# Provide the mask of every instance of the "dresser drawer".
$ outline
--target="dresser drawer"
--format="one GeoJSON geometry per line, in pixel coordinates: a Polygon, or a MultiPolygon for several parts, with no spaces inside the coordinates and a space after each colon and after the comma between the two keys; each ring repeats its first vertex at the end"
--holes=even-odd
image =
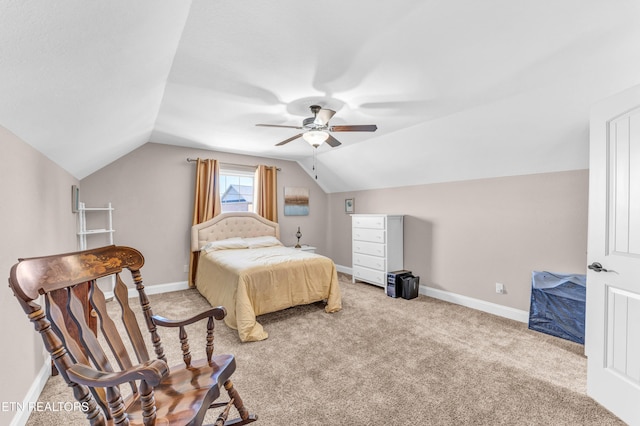
{"type": "Polygon", "coordinates": [[[385,218],[382,216],[360,216],[354,217],[352,223],[354,227],[362,228],[381,229],[385,229],[385,218]]]}
{"type": "Polygon", "coordinates": [[[368,255],[353,253],[353,266],[361,266],[382,271],[386,271],[386,260],[382,257],[368,256],[368,255]]]}
{"type": "Polygon", "coordinates": [[[368,242],[362,241],[353,241],[353,253],[359,253],[376,256],[385,257],[386,253],[386,244],[368,242]]]}
{"type": "Polygon", "coordinates": [[[383,230],[370,229],[358,228],[353,228],[352,231],[353,235],[353,239],[359,241],[364,241],[380,243],[385,243],[385,231],[383,230]]]}
{"type": "Polygon", "coordinates": [[[386,277],[386,273],[383,271],[379,271],[357,266],[353,266],[353,277],[360,280],[365,281],[376,284],[381,286],[385,286],[386,277]]]}

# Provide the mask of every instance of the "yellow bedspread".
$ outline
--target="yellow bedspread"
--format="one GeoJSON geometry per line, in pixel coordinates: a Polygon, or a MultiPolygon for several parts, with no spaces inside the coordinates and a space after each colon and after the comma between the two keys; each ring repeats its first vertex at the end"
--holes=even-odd
{"type": "Polygon", "coordinates": [[[236,329],[242,342],[265,340],[269,335],[256,320],[256,316],[296,306],[327,300],[325,312],[334,312],[341,309],[341,294],[335,264],[329,258],[316,254],[280,246],[259,248],[219,250],[208,253],[201,251],[196,278],[196,287],[212,306],[224,306],[228,311],[224,322],[230,327],[236,329]]]}

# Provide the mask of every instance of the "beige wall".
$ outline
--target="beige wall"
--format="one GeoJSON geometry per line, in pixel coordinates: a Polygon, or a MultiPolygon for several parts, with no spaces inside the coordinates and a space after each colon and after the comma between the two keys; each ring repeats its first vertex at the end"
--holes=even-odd
{"type": "Polygon", "coordinates": [[[423,285],[527,311],[529,307],[531,272],[535,270],[584,274],[586,268],[588,170],[574,171],[404,187],[400,188],[329,194],[331,236],[328,250],[336,264],[351,267],[351,217],[344,213],[344,199],[354,197],[356,213],[406,214],[404,236],[405,268],[420,276],[423,285]],[[505,283],[507,294],[495,294],[495,282],[505,283]]]}
{"type": "Polygon", "coordinates": [[[351,267],[351,217],[344,212],[344,198],[355,197],[356,213],[392,213],[405,215],[405,267],[421,277],[421,284],[526,311],[529,307],[530,279],[532,270],[546,270],[558,272],[584,273],[586,261],[588,174],[586,170],[467,181],[345,193],[325,194],[296,163],[262,158],[148,143],[81,181],[81,199],[91,206],[99,206],[111,201],[115,208],[114,222],[116,243],[140,248],[147,260],[143,275],[147,285],[187,281],[183,266],[188,263],[189,231],[192,212],[194,165],[185,161],[187,157],[216,158],[223,162],[251,165],[262,163],[279,166],[282,170],[278,174],[279,221],[284,244],[295,244],[295,229],[299,224],[303,233],[302,242],[317,246],[320,253],[331,256],[338,265],[351,267]],[[301,186],[310,188],[310,215],[305,217],[283,216],[283,190],[284,186],[301,186]],[[495,293],[495,282],[505,283],[507,293],[500,295],[495,293]]]}
{"type": "MultiPolygon", "coordinates": [[[[0,228],[3,242],[0,246],[0,269],[7,278],[11,267],[21,257],[30,257],[76,250],[75,216],[71,211],[71,186],[78,183],[73,177],[0,125],[0,146],[2,146],[0,190],[2,197],[0,208],[0,228]]],[[[22,402],[44,362],[42,341],[6,285],[6,277],[0,295],[0,340],[6,344],[2,352],[0,367],[0,402],[22,402]]],[[[0,424],[9,424],[16,413],[0,411],[0,424]]]]}
{"type": "MultiPolygon", "coordinates": [[[[194,163],[187,163],[186,158],[214,158],[222,162],[246,165],[268,164],[282,168],[278,173],[278,221],[281,226],[281,240],[288,246],[296,243],[295,233],[299,225],[303,236],[300,242],[317,246],[319,253],[327,254],[327,196],[307,173],[295,162],[193,149],[152,143],[148,143],[82,180],[80,184],[81,199],[89,206],[102,206],[111,201],[115,209],[113,223],[115,231],[114,240],[116,244],[132,246],[142,251],[146,260],[142,275],[147,285],[181,282],[188,280],[183,268],[189,262],[190,229],[192,221],[193,191],[195,176],[194,163]],[[310,214],[306,216],[284,216],[283,201],[283,191],[285,186],[310,188],[310,214]]],[[[105,241],[96,236],[89,243],[98,244],[105,241]]]]}

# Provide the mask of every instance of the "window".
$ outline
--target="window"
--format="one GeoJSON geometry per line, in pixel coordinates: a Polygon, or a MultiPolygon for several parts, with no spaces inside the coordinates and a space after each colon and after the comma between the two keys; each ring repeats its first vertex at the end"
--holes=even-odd
{"type": "Polygon", "coordinates": [[[254,211],[254,187],[255,169],[243,167],[233,168],[224,166],[220,168],[219,176],[220,182],[220,195],[222,212],[254,211]]]}

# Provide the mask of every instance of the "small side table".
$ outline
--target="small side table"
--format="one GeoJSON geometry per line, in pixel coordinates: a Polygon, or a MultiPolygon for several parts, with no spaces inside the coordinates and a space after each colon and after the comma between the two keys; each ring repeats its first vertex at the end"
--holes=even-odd
{"type": "MultiPolygon", "coordinates": [[[[307,245],[302,245],[302,247],[296,249],[308,252],[315,253],[316,249],[316,247],[307,245]]],[[[291,248],[295,248],[294,246],[290,246],[291,248]]]]}

